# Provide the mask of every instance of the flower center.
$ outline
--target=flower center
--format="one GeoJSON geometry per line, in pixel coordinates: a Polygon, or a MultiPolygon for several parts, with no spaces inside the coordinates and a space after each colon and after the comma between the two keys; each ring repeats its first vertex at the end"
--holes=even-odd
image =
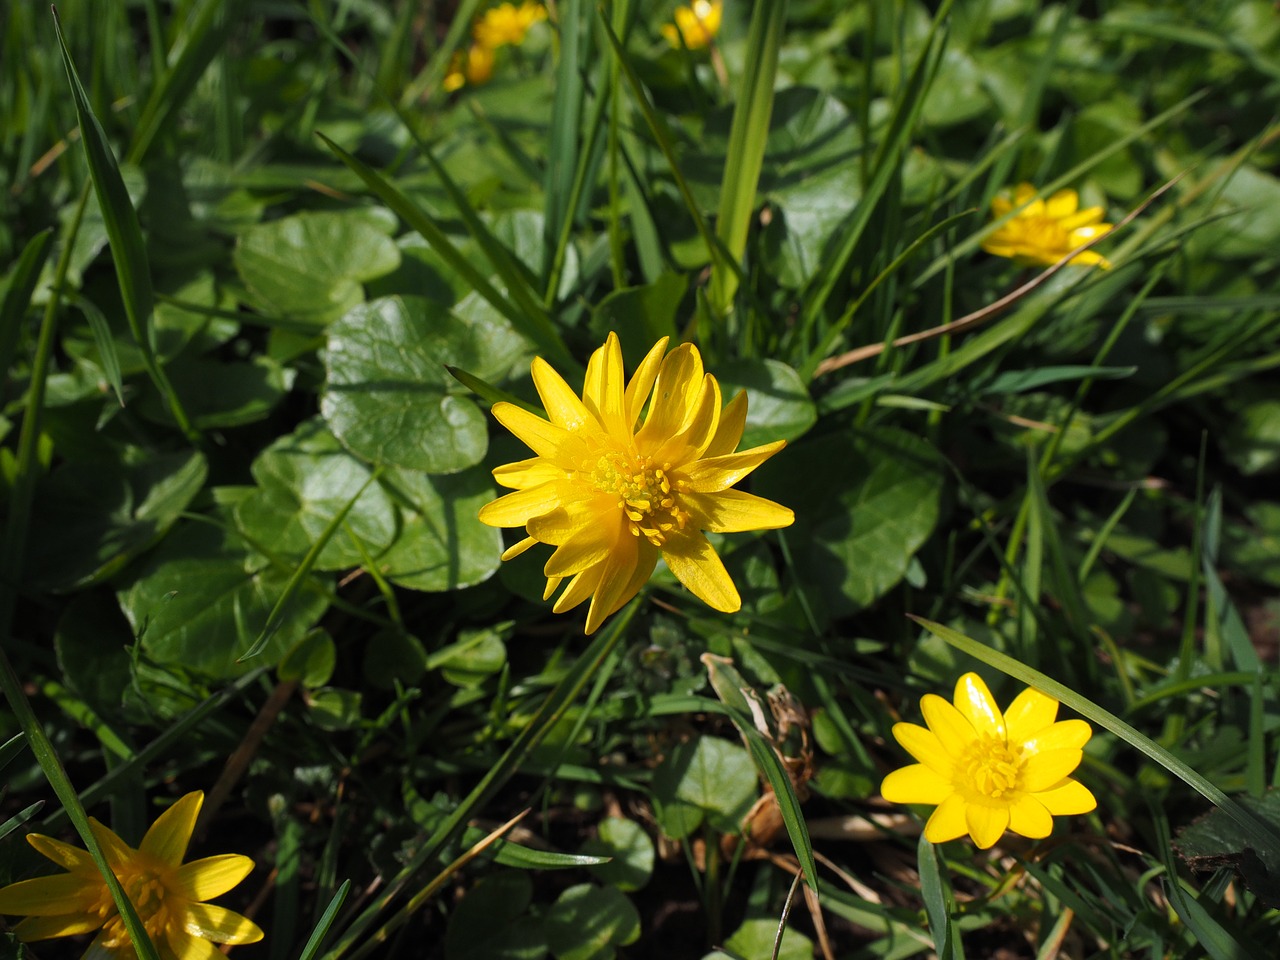
{"type": "MultiPolygon", "coordinates": [[[[121,878],[123,886],[149,936],[155,941],[162,933],[166,923],[164,908],[165,886],[161,878],[153,871],[143,870],[121,878]]],[[[114,902],[104,885],[102,897],[95,910],[106,919],[103,928],[105,935],[104,945],[109,948],[131,947],[131,941],[122,918],[118,913],[114,902]]]]}
{"type": "Polygon", "coordinates": [[[1003,739],[984,733],[967,748],[958,761],[957,771],[965,784],[978,794],[991,799],[1005,799],[1018,788],[1022,768],[1021,749],[1009,746],[1003,739]]]}
{"type": "Polygon", "coordinates": [[[623,453],[608,453],[601,456],[589,472],[592,484],[600,492],[618,494],[620,507],[628,522],[628,528],[633,536],[646,538],[653,546],[662,546],[671,533],[684,529],[690,516],[678,503],[679,481],[673,481],[669,475],[671,463],[656,465],[646,457],[635,459],[623,453]]]}

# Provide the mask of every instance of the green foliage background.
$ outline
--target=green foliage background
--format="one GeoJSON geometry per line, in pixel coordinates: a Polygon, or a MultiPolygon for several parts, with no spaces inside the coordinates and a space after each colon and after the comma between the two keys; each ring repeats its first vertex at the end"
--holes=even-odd
{"type": "Polygon", "coordinates": [[[729,0],[713,51],[673,50],[658,33],[675,5],[561,0],[520,46],[500,49],[493,80],[448,96],[439,83],[482,4],[65,0],[59,7],[66,52],[41,5],[6,4],[0,46],[0,488],[5,512],[0,597],[10,714],[0,881],[42,870],[19,835],[83,824],[82,805],[134,843],[165,800],[202,788],[216,811],[198,846],[253,855],[260,865],[240,896],[268,933],[246,957],[769,957],[794,873],[817,879],[813,898],[796,897],[778,956],[1270,956],[1280,929],[1277,654],[1280,434],[1280,180],[1276,179],[1280,20],[1269,2],[729,0]],[[789,441],[749,487],[796,510],[793,528],[716,541],[745,601],[732,617],[703,608],[666,572],[593,638],[542,602],[539,550],[502,565],[503,536],[475,518],[496,491],[489,470],[526,454],[486,413],[499,395],[534,401],[528,362],[541,354],[572,381],[610,330],[633,365],[661,335],[695,340],[726,393],[749,392],[748,444],[789,441]],[[878,800],[879,779],[905,760],[887,730],[974,668],[1007,700],[1027,680],[1046,675],[1097,729],[1080,773],[1100,805],[1039,843],[1007,837],[995,853],[917,843],[919,820],[878,800]],[[1066,268],[1045,276],[980,252],[994,195],[1024,180],[1134,218],[1102,245],[1113,269],[1066,268]],[[778,794],[783,825],[768,852],[736,839],[757,799],[778,794]],[[783,703],[793,696],[804,729],[756,731],[749,701],[783,703]],[[454,859],[521,809],[533,810],[513,833],[463,865],[454,859]]]}

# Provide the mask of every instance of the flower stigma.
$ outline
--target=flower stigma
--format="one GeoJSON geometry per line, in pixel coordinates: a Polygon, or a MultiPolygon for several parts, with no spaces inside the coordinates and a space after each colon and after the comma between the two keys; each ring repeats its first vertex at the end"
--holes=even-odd
{"type": "Polygon", "coordinates": [[[657,466],[647,457],[635,458],[619,451],[601,455],[592,469],[582,471],[588,475],[595,489],[603,493],[618,494],[618,506],[628,519],[628,529],[632,536],[643,537],[654,546],[663,546],[669,534],[684,529],[689,519],[688,513],[680,508],[676,498],[681,484],[668,476],[673,464],[667,463],[657,466]]]}
{"type": "Polygon", "coordinates": [[[966,785],[977,794],[994,799],[1001,799],[1017,790],[1022,770],[1021,749],[1008,744],[1001,738],[984,733],[972,742],[963,753],[958,764],[966,785]]]}

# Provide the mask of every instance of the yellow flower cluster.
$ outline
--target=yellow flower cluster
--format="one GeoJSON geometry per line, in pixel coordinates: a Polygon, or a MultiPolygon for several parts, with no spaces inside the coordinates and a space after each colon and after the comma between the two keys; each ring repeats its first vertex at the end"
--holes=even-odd
{"type": "Polygon", "coordinates": [[[718,611],[735,612],[741,605],[739,594],[704,531],[727,533],[789,526],[795,518],[790,508],[731,488],[785,445],[783,440],[736,452],[746,424],[747,396],[741,392],[722,409],[720,388],[714,376],[705,373],[698,348],[686,343],[667,353],[668,338],[657,341],[628,381],[624,378],[622,351],[614,333],[590,357],[580,397],[546,361],[536,357],[531,372],[548,420],[508,402],[493,405],[493,416],[534,452],[535,456],[494,470],[498,483],[514,491],[482,507],[478,518],[490,526],[523,528],[527,536],[504,553],[503,560],[513,558],[539,542],[556,548],[542,570],[548,579],[544,599],[568,582],[553,608],[559,614],[591,599],[585,630],[590,635],[604,619],[636,595],[652,573],[660,556],[690,592],[718,611]]]}
{"type": "Polygon", "coordinates": [[[492,78],[497,48],[509,45],[518,46],[523,43],[530,28],[547,17],[546,7],[534,0],[525,0],[518,6],[508,1],[486,11],[472,26],[472,43],[468,49],[455,54],[443,82],[444,89],[451,92],[467,84],[474,85],[483,84],[492,78]]]}
{"type": "MultiPolygon", "coordinates": [[[[1113,226],[1102,222],[1104,212],[1102,207],[1079,208],[1079,195],[1073,190],[1058,191],[1046,199],[1037,198],[1037,189],[1027,182],[1017,186],[1012,197],[998,196],[992,201],[992,214],[995,219],[1003,218],[1016,208],[1023,207],[1005,223],[985,238],[981,248],[990,254],[1013,259],[1026,265],[1039,266],[1051,265],[1092,239],[1110,231],[1113,226]]],[[[1109,261],[1091,249],[1073,256],[1070,263],[1078,265],[1097,265],[1105,269],[1110,267],[1109,261]]]]}
{"type": "Polygon", "coordinates": [[[1087,813],[1095,808],[1096,800],[1088,789],[1069,776],[1082,761],[1082,749],[1093,733],[1087,722],[1077,719],[1055,722],[1059,701],[1033,689],[1026,689],[1002,712],[982,679],[975,673],[965,673],[956,684],[953,703],[929,693],[920,700],[927,728],[910,723],[897,723],[892,731],[895,738],[918,762],[890,773],[880,787],[884,798],[895,803],[937,805],[923,830],[928,841],[938,844],[968,834],[980,849],[990,848],[1007,829],[1028,838],[1045,838],[1052,832],[1053,816],[1087,813]]]}
{"type": "MultiPolygon", "coordinates": [[[[182,863],[203,801],[202,791],[184,795],[155,821],[136,850],[128,846],[112,831],[91,817],[93,833],[161,956],[185,960],[223,960],[215,944],[245,944],[262,940],[263,932],[254,922],[228,909],[203,902],[228,892],[249,874],[255,863],[246,856],[228,854],[182,863]]],[[[27,942],[99,931],[84,957],[135,960],[136,952],[102,876],[89,853],[47,836],[32,833],[26,838],[40,853],[69,872],[18,882],[0,889],[0,913],[26,916],[13,930],[22,941],[27,942]]]]}
{"type": "Polygon", "coordinates": [[[698,50],[708,47],[718,33],[722,22],[723,4],[722,0],[695,0],[691,5],[679,7],[674,11],[674,24],[664,24],[661,28],[661,32],[671,46],[677,49],[684,47],[690,50],[698,50]]]}

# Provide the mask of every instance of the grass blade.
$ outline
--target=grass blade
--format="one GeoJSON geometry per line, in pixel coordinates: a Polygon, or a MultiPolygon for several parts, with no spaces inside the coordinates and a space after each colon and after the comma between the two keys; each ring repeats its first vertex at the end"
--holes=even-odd
{"type": "MultiPolygon", "coordinates": [[[[750,23],[741,90],[733,115],[717,215],[716,234],[724,244],[733,263],[741,264],[753,211],[770,127],[779,54],[783,36],[787,5],[786,0],[764,0],[755,4],[750,23]]],[[[727,313],[737,289],[739,272],[730,269],[725,261],[717,261],[712,269],[709,299],[712,308],[720,317],[727,313]]]]}
{"type": "Polygon", "coordinates": [[[52,245],[52,229],[47,229],[36,234],[25,246],[11,274],[8,286],[0,303],[0,372],[7,372],[12,368],[15,352],[21,333],[23,318],[30,304],[31,297],[52,245]]]}
{"type": "Polygon", "coordinates": [[[168,405],[178,426],[189,439],[198,439],[199,435],[190,421],[156,357],[152,322],[154,297],[146,248],[138,220],[104,131],[93,112],[68,50],[55,8],[53,15],[55,29],[73,97],[90,174],[108,237],[127,318],[148,373],[168,405]]]}
{"type": "Polygon", "coordinates": [[[392,210],[421,235],[434,250],[478,293],[505,317],[522,333],[536,343],[544,356],[572,366],[574,362],[544,310],[531,314],[521,310],[491,284],[449,238],[432,217],[415,204],[394,185],[322,133],[316,135],[392,210]]]}
{"type": "Polygon", "coordinates": [[[299,960],[313,960],[348,894],[351,886],[350,879],[344,881],[332,898],[313,930],[299,957],[299,960]]]}

